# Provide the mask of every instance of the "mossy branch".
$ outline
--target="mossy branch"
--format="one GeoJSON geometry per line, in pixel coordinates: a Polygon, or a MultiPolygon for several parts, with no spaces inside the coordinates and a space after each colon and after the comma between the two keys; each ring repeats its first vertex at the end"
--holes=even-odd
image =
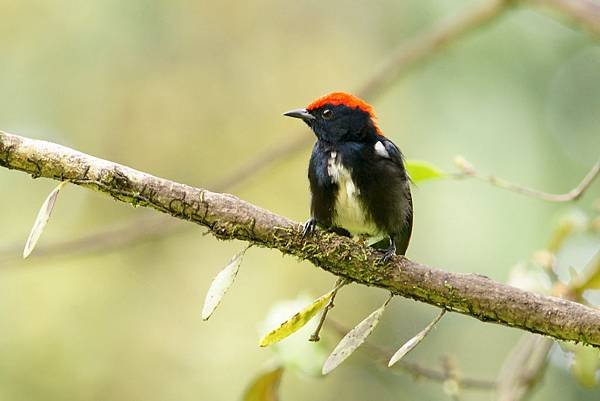
{"type": "Polygon", "coordinates": [[[565,340],[578,341],[600,348],[600,310],[563,299],[535,294],[498,283],[482,275],[451,273],[417,263],[402,257],[396,257],[388,264],[382,266],[376,252],[349,239],[321,231],[307,239],[302,238],[299,224],[228,194],[215,193],[153,176],[110,161],[100,159],[59,145],[0,132],[0,166],[25,172],[35,177],[44,177],[72,183],[107,194],[118,200],[138,206],[150,207],[177,218],[190,221],[209,228],[211,233],[219,239],[238,239],[269,248],[310,261],[317,266],[336,275],[364,285],[375,286],[397,294],[486,321],[493,322],[565,340]]]}

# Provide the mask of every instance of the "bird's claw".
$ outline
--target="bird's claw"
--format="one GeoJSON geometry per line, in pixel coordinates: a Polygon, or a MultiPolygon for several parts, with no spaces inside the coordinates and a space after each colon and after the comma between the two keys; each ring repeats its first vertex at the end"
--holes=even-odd
{"type": "Polygon", "coordinates": [[[391,257],[395,255],[395,250],[386,250],[383,255],[380,259],[383,264],[387,263],[391,258],[391,257]]]}
{"type": "Polygon", "coordinates": [[[386,263],[396,254],[396,248],[395,243],[392,239],[391,242],[390,246],[386,249],[385,249],[383,254],[381,258],[380,257],[381,262],[385,264],[386,263]]]}
{"type": "Polygon", "coordinates": [[[312,234],[313,233],[315,229],[317,224],[315,219],[311,218],[303,224],[302,235],[303,238],[308,236],[312,234]]]}

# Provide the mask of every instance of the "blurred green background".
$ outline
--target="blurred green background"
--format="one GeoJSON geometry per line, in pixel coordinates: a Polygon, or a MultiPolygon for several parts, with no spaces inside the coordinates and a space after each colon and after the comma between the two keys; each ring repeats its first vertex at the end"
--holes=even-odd
{"type": "MultiPolygon", "coordinates": [[[[439,20],[481,3],[469,1],[397,1],[209,2],[143,0],[79,2],[60,0],[0,0],[3,19],[0,25],[0,130],[56,142],[172,180],[209,188],[263,151],[293,137],[299,123],[281,117],[281,112],[308,104],[312,99],[333,90],[352,90],[368,78],[396,45],[428,29],[439,20]]],[[[181,221],[182,230],[116,251],[19,261],[17,251],[0,265],[0,400],[238,400],[247,385],[274,355],[272,350],[258,348],[259,329],[273,304],[306,293],[316,296],[330,289],[334,276],[270,250],[252,248],[247,253],[234,287],[208,323],[199,319],[205,292],[214,276],[244,244],[218,241],[181,221]]],[[[477,31],[404,76],[374,102],[383,131],[401,147],[407,158],[427,160],[453,172],[453,156],[462,154],[482,171],[549,192],[564,193],[578,183],[600,154],[600,47],[587,34],[535,10],[519,8],[477,31]]],[[[473,180],[424,182],[414,189],[415,225],[409,258],[452,271],[481,273],[505,282],[513,265],[544,247],[557,221],[575,206],[545,202],[504,191],[473,180]]],[[[327,378],[313,378],[290,370],[283,376],[281,400],[448,400],[440,384],[390,374],[376,367],[369,352],[361,350],[327,378]]],[[[492,379],[522,332],[452,314],[407,358],[438,369],[442,354],[452,354],[464,375],[492,379]]],[[[65,187],[40,245],[77,237],[154,214],[76,187],[65,187]]],[[[307,148],[229,190],[242,198],[301,222],[308,217],[307,148]]],[[[0,169],[0,249],[24,243],[42,200],[57,183],[0,169]]],[[[436,312],[433,307],[398,298],[393,301],[370,341],[393,349],[426,325],[436,312]]],[[[600,391],[579,387],[559,355],[532,400],[597,400],[600,391]]],[[[377,289],[353,285],[341,292],[331,317],[351,327],[380,305],[387,295],[377,289]]],[[[563,258],[562,263],[580,270],[600,247],[597,237],[563,258]]],[[[598,183],[575,205],[589,214],[600,192],[598,183]]],[[[461,399],[492,400],[492,393],[466,392],[461,399]]],[[[326,349],[331,351],[337,337],[327,333],[326,349]]]]}

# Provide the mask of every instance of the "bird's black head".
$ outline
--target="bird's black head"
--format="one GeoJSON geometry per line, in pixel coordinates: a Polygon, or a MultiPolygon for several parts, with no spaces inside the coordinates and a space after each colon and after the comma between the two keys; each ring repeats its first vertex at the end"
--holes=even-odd
{"type": "Polygon", "coordinates": [[[347,93],[339,92],[334,92],[318,99],[304,109],[293,110],[283,114],[286,116],[300,118],[312,129],[319,140],[330,143],[347,142],[371,142],[380,134],[372,107],[357,97],[347,93]]]}

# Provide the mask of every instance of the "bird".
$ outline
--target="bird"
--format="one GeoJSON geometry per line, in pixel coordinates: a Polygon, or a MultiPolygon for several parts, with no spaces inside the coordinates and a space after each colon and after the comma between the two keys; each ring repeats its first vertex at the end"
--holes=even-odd
{"type": "Polygon", "coordinates": [[[409,176],[405,167],[403,155],[397,146],[383,134],[379,127],[373,107],[357,96],[344,92],[332,92],[317,99],[306,107],[285,112],[284,116],[300,119],[310,127],[316,137],[308,168],[308,176],[311,196],[310,217],[304,224],[302,233],[304,237],[311,235],[317,226],[349,237],[368,238],[375,248],[382,250],[381,260],[385,263],[394,255],[405,255],[411,237],[413,221],[413,208],[409,176]]]}

